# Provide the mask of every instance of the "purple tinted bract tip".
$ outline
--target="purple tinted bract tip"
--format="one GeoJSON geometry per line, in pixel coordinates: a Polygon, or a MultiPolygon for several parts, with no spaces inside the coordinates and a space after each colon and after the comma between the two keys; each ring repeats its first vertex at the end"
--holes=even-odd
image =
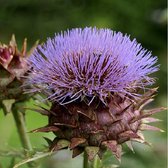
{"type": "Polygon", "coordinates": [[[41,92],[47,94],[48,98],[54,101],[58,101],[60,103],[69,103],[65,100],[73,101],[79,98],[88,97],[94,98],[92,97],[98,96],[103,102],[110,94],[119,93],[128,94],[131,96],[136,96],[136,88],[142,88],[144,89],[149,85],[153,84],[154,80],[148,75],[158,70],[158,66],[154,65],[157,61],[157,57],[154,57],[135,40],[130,40],[130,37],[119,32],[115,32],[109,29],[87,28],[82,29],[80,28],[76,28],[56,35],[53,39],[49,38],[45,44],[38,47],[28,61],[31,67],[30,73],[26,82],[26,84],[33,86],[30,90],[32,92],[41,92]]]}

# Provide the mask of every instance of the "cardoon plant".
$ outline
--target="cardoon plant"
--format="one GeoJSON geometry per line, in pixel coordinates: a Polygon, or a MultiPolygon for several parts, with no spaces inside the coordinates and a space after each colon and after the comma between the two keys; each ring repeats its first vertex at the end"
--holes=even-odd
{"type": "Polygon", "coordinates": [[[150,75],[158,70],[159,66],[156,65],[157,57],[152,54],[141,46],[135,39],[131,41],[130,37],[119,32],[115,32],[109,29],[85,28],[83,29],[77,28],[56,34],[53,39],[49,38],[46,43],[38,47],[28,61],[31,67],[29,75],[25,84],[28,92],[44,93],[52,103],[51,110],[37,110],[44,115],[48,116],[49,120],[48,124],[44,127],[35,130],[32,132],[47,132],[52,131],[57,136],[54,140],[49,142],[51,151],[67,148],[73,149],[73,158],[84,151],[90,161],[97,155],[101,157],[105,150],[110,149],[116,158],[120,159],[122,152],[122,144],[125,143],[132,149],[131,142],[136,141],[147,144],[142,133],[143,130],[162,130],[146,123],[158,121],[159,120],[149,116],[164,109],[158,108],[148,110],[144,110],[144,106],[152,101],[157,88],[148,88],[156,81],[150,75]]]}

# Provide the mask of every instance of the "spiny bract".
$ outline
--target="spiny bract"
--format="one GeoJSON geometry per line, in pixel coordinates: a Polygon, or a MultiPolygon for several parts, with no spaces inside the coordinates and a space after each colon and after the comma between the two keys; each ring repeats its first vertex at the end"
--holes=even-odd
{"type": "Polygon", "coordinates": [[[79,154],[85,149],[89,156],[89,159],[93,159],[96,154],[102,155],[106,148],[110,149],[119,160],[120,158],[122,149],[121,146],[125,141],[131,149],[131,141],[137,141],[143,143],[147,143],[143,137],[142,130],[161,130],[155,127],[147,125],[144,123],[159,121],[149,116],[164,109],[163,107],[145,111],[143,107],[153,100],[153,97],[157,89],[149,89],[146,92],[146,86],[154,84],[154,79],[148,75],[158,70],[158,66],[154,65],[157,61],[157,57],[152,57],[151,53],[144,49],[135,40],[130,40],[129,36],[114,32],[109,29],[86,28],[82,29],[76,28],[57,35],[53,39],[49,38],[45,44],[38,47],[29,60],[30,72],[24,87],[31,86],[28,92],[34,92],[46,94],[48,99],[52,101],[52,106],[50,110],[42,109],[37,111],[49,117],[49,125],[35,130],[33,132],[41,131],[46,132],[52,131],[56,134],[56,138],[52,141],[48,140],[51,150],[57,150],[68,147],[73,150],[73,157],[79,154]]]}
{"type": "Polygon", "coordinates": [[[21,101],[25,100],[27,96],[28,95],[23,95],[23,88],[21,88],[21,86],[23,83],[23,78],[22,80],[23,75],[27,72],[28,68],[26,60],[27,59],[29,55],[31,55],[37,44],[36,44],[32,47],[30,51],[27,52],[27,40],[25,37],[22,48],[21,50],[18,49],[14,34],[12,37],[9,43],[10,44],[6,44],[0,43],[0,106],[6,100],[21,101]]]}

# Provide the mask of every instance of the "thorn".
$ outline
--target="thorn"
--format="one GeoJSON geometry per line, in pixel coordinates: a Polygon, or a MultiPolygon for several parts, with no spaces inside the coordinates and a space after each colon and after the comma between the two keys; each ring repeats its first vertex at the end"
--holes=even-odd
{"type": "Polygon", "coordinates": [[[141,143],[145,143],[145,141],[143,139],[139,138],[132,138],[131,141],[135,141],[141,143]]]}
{"type": "Polygon", "coordinates": [[[151,99],[157,91],[158,87],[156,88],[151,89],[148,91],[143,95],[142,94],[142,99],[141,100],[137,102],[137,108],[136,109],[142,108],[150,102],[149,99],[151,99]],[[141,107],[142,104],[143,107],[141,107]]]}
{"type": "Polygon", "coordinates": [[[33,46],[29,51],[27,54],[27,56],[30,56],[38,45],[39,44],[39,40],[37,40],[33,46]]]}
{"type": "Polygon", "coordinates": [[[146,140],[140,139],[134,138],[136,139],[130,139],[133,141],[147,145],[150,147],[152,147],[152,144],[148,142],[144,141],[146,140]]]}
{"type": "Polygon", "coordinates": [[[159,87],[155,87],[157,88],[153,88],[146,92],[143,96],[144,97],[150,97],[157,92],[157,91],[159,87]]]}
{"type": "Polygon", "coordinates": [[[136,132],[135,134],[133,131],[126,131],[124,132],[119,134],[119,137],[123,137],[134,138],[139,138],[139,137],[136,132]]]}
{"type": "Polygon", "coordinates": [[[143,115],[147,114],[145,115],[150,115],[163,111],[168,109],[164,107],[160,107],[158,108],[151,109],[147,110],[144,110],[144,111],[145,114],[143,115]]]}
{"type": "Polygon", "coordinates": [[[69,105],[66,105],[66,106],[71,113],[74,114],[75,113],[76,114],[77,113],[83,115],[85,117],[86,117],[91,120],[95,120],[96,119],[95,116],[93,109],[89,106],[87,108],[85,105],[81,104],[82,105],[74,105],[73,107],[69,105]]]}
{"type": "Polygon", "coordinates": [[[58,125],[59,126],[63,126],[67,127],[76,128],[78,126],[76,125],[68,124],[64,123],[60,123],[56,122],[58,123],[54,122],[56,123],[52,123],[57,126],[58,125]]]}
{"type": "Polygon", "coordinates": [[[58,127],[54,126],[48,126],[47,124],[47,126],[35,129],[29,132],[30,133],[43,132],[52,132],[50,131],[55,132],[56,132],[60,130],[58,127]]]}
{"type": "Polygon", "coordinates": [[[150,143],[145,141],[144,144],[150,147],[152,147],[152,144],[150,143]]]}
{"type": "MultiPolygon", "coordinates": [[[[51,110],[49,110],[41,106],[35,104],[35,106],[39,107],[40,109],[45,111],[47,115],[48,112],[48,115],[53,114],[51,115],[57,116],[56,113],[51,110]]],[[[44,115],[45,115],[45,114],[44,113],[44,115]]]]}
{"type": "Polygon", "coordinates": [[[37,112],[43,115],[49,116],[50,115],[50,111],[48,110],[39,109],[31,108],[24,107],[24,109],[31,110],[35,112],[37,112]]]}
{"type": "Polygon", "coordinates": [[[164,132],[164,130],[157,128],[157,127],[145,124],[141,124],[140,129],[141,130],[146,130],[157,131],[164,132]]]}
{"type": "Polygon", "coordinates": [[[25,38],[23,43],[21,51],[23,57],[24,56],[26,55],[27,47],[27,38],[25,38]]]}
{"type": "Polygon", "coordinates": [[[144,136],[140,130],[137,132],[137,136],[138,134],[139,138],[131,138],[131,141],[135,141],[136,142],[145,144],[149,146],[151,146],[151,144],[145,141],[145,140],[144,136]]]}
{"type": "Polygon", "coordinates": [[[137,134],[139,137],[140,138],[145,141],[145,138],[143,134],[139,129],[137,133],[137,134]]]}
{"type": "Polygon", "coordinates": [[[155,100],[151,98],[152,99],[146,100],[148,101],[144,100],[146,101],[141,105],[137,107],[139,107],[137,110],[141,111],[143,108],[144,107],[148,104],[152,102],[153,101],[155,100]]]}
{"type": "Polygon", "coordinates": [[[91,120],[95,120],[95,117],[94,112],[93,112],[89,109],[86,111],[77,110],[78,113],[81,114],[91,120]]]}
{"type": "Polygon", "coordinates": [[[71,140],[70,149],[72,149],[76,147],[81,144],[85,143],[86,141],[86,139],[84,138],[72,138],[71,140]]]}
{"type": "Polygon", "coordinates": [[[133,148],[132,142],[131,141],[127,141],[126,144],[129,149],[134,153],[135,153],[135,152],[133,148]]]}
{"type": "Polygon", "coordinates": [[[136,117],[131,120],[131,123],[133,123],[144,118],[146,118],[154,114],[162,111],[167,109],[168,108],[161,107],[160,108],[156,108],[148,110],[147,110],[142,111],[145,112],[143,114],[136,117]]]}
{"type": "Polygon", "coordinates": [[[10,41],[9,44],[10,45],[11,45],[14,50],[15,50],[16,45],[17,47],[15,36],[13,33],[10,41]],[[13,47],[14,47],[15,48],[13,48],[13,47]]]}
{"type": "Polygon", "coordinates": [[[142,119],[142,123],[147,123],[158,122],[162,121],[162,120],[150,117],[142,119]]]}
{"type": "Polygon", "coordinates": [[[126,111],[126,109],[127,111],[129,107],[133,105],[133,103],[131,103],[123,109],[120,113],[120,114],[126,111]]]}

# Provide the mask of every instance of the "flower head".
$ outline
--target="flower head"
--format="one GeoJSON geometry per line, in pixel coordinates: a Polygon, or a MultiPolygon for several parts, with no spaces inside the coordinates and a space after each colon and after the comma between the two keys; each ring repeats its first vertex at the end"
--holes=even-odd
{"type": "Polygon", "coordinates": [[[28,83],[33,85],[35,87],[31,91],[45,92],[49,98],[63,104],[74,101],[79,98],[87,97],[92,98],[98,96],[104,103],[109,95],[115,93],[121,93],[128,94],[132,96],[137,96],[136,89],[139,88],[145,88],[153,83],[153,79],[148,75],[158,70],[158,66],[153,66],[157,61],[157,57],[154,57],[135,40],[130,40],[130,37],[119,32],[115,32],[109,29],[85,28],[84,29],[76,28],[56,35],[53,39],[49,38],[45,44],[41,46],[39,46],[29,60],[32,67],[32,71],[28,83]]]}
{"type": "Polygon", "coordinates": [[[50,149],[53,151],[68,147],[73,151],[73,158],[85,150],[91,160],[97,154],[101,157],[106,148],[110,149],[119,160],[122,152],[122,143],[127,142],[128,146],[132,149],[131,145],[132,141],[137,141],[143,143],[147,143],[143,137],[142,130],[152,130],[163,131],[158,128],[145,124],[158,121],[157,119],[149,117],[153,114],[165,109],[163,108],[157,108],[146,111],[142,108],[151,101],[157,89],[150,89],[146,92],[145,88],[154,82],[153,78],[149,77],[150,74],[158,70],[158,66],[153,65],[157,62],[157,57],[152,57],[151,53],[144,49],[135,40],[130,40],[129,36],[114,32],[108,29],[86,28],[84,29],[75,29],[56,35],[54,39],[49,38],[45,44],[37,48],[29,60],[31,68],[26,84],[33,86],[29,91],[36,92],[41,92],[47,94],[48,99],[52,100],[52,105],[50,111],[43,108],[36,111],[48,116],[49,120],[48,124],[44,127],[36,129],[32,132],[47,132],[51,131],[55,133],[56,137],[53,141],[49,140],[50,149]],[[145,91],[141,96],[137,97],[142,89],[145,91]]]}
{"type": "Polygon", "coordinates": [[[24,96],[22,95],[23,91],[23,87],[22,89],[21,86],[23,83],[23,74],[24,76],[28,69],[27,60],[28,56],[32,53],[37,44],[36,44],[32,47],[30,51],[27,51],[27,40],[25,37],[21,50],[18,49],[14,34],[12,37],[9,43],[10,44],[6,44],[0,43],[0,102],[6,99],[14,99],[18,101],[23,100],[25,100],[25,94],[24,96]]]}

